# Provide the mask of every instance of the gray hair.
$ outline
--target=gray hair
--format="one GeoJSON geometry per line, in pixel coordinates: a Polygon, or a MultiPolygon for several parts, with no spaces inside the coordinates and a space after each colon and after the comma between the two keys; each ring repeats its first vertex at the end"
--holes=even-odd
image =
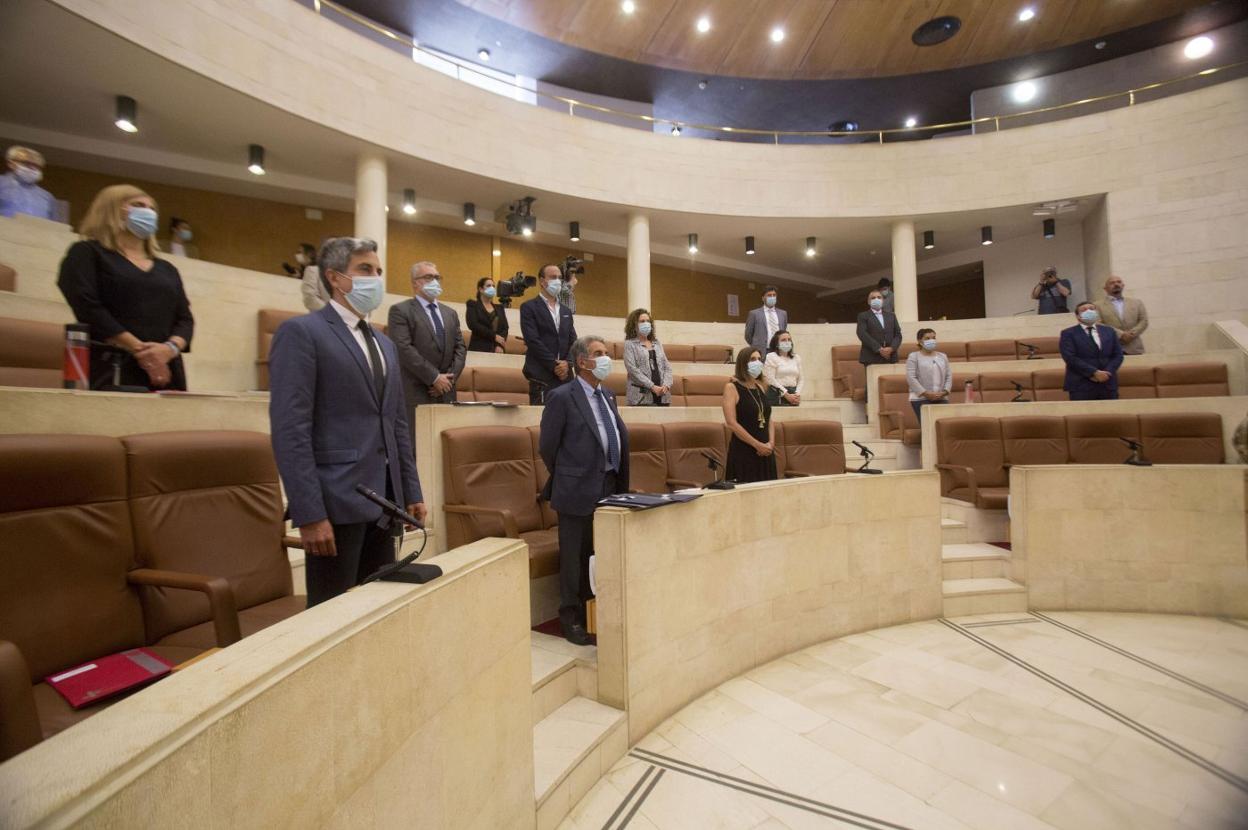
{"type": "Polygon", "coordinates": [[[596,342],[606,344],[605,338],[595,335],[585,335],[577,339],[569,349],[568,360],[575,372],[577,361],[583,357],[588,357],[590,344],[596,342]]]}
{"type": "Polygon", "coordinates": [[[317,261],[320,277],[327,293],[332,296],[333,290],[327,275],[328,271],[332,270],[345,274],[352,256],[363,253],[375,253],[379,250],[377,243],[371,239],[351,237],[326,238],[322,243],[317,261]]]}
{"type": "Polygon", "coordinates": [[[418,276],[417,271],[421,268],[426,266],[432,269],[436,272],[437,270],[435,263],[428,261],[420,261],[415,263],[411,266],[410,273],[411,278],[415,279],[418,276]]]}

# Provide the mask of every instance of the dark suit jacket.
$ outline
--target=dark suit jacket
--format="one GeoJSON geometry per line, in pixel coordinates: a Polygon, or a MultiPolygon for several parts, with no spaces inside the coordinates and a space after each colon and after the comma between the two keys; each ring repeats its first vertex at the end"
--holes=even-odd
{"type": "Polygon", "coordinates": [[[857,336],[862,346],[860,350],[859,362],[864,365],[892,363],[898,362],[898,352],[902,339],[901,328],[894,313],[883,310],[884,326],[882,327],[871,310],[860,312],[857,319],[857,336]],[[878,350],[885,346],[892,346],[893,354],[888,358],[881,356],[878,350]]]}
{"type": "Polygon", "coordinates": [[[1114,330],[1109,326],[1098,324],[1096,328],[1102,346],[1098,352],[1083,325],[1077,325],[1063,330],[1060,335],[1059,345],[1060,353],[1066,364],[1066,370],[1063,388],[1075,399],[1079,395],[1093,393],[1105,389],[1116,395],[1118,388],[1118,370],[1124,361],[1124,353],[1114,330]],[[1103,370],[1110,373],[1110,379],[1104,384],[1099,384],[1089,379],[1096,370],[1103,370]]]}
{"type": "Polygon", "coordinates": [[[466,304],[466,322],[471,332],[469,350],[493,353],[497,344],[494,339],[497,334],[506,340],[509,330],[505,307],[495,302],[493,315],[487,312],[479,300],[469,299],[466,304]],[[498,329],[494,328],[494,319],[498,320],[498,329]]]}
{"type": "Polygon", "coordinates": [[[318,311],[284,321],[275,333],[270,354],[270,416],[273,450],[296,528],[327,518],[334,524],[374,522],[381,518],[382,509],[355,492],[354,486],[361,483],[384,496],[388,479],[395,501],[405,505],[423,501],[415,464],[412,439],[404,405],[398,353],[391,339],[373,330],[386,364],[386,385],[380,401],[364,353],[331,305],[318,311]]]}
{"type": "Polygon", "coordinates": [[[454,387],[441,397],[430,397],[428,389],[438,374],[451,373],[457,380],[465,367],[466,347],[461,337],[458,314],[452,309],[438,302],[444,329],[444,336],[440,342],[429,316],[422,303],[422,298],[417,297],[391,306],[388,318],[388,333],[398,349],[405,397],[409,413],[414,406],[424,403],[451,402],[457,399],[454,387]]]}
{"type": "MultiPolygon", "coordinates": [[[[605,449],[595,418],[581,384],[575,380],[547,392],[541,423],[539,446],[540,454],[549,472],[549,478],[542,493],[542,498],[548,499],[555,512],[583,516],[592,515],[603,490],[605,475],[605,449]]],[[[620,443],[620,466],[616,480],[615,493],[628,492],[629,470],[629,448],[627,428],[620,418],[614,395],[605,389],[610,409],[618,424],[620,443]]]]}
{"type": "Polygon", "coordinates": [[[539,295],[520,305],[520,324],[526,350],[523,372],[526,378],[540,382],[552,388],[562,383],[554,373],[554,365],[557,360],[566,360],[571,346],[577,337],[574,325],[573,313],[565,306],[560,304],[559,326],[556,328],[545,299],[539,295]]]}

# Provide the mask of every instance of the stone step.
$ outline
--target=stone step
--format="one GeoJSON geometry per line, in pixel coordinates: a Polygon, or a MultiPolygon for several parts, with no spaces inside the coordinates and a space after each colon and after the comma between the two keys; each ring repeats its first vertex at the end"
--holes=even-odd
{"type": "Polygon", "coordinates": [[[947,579],[942,581],[943,603],[943,616],[948,617],[957,617],[984,614],[1027,611],[1027,595],[1025,586],[1004,577],[989,577],[991,578],[947,579]]]}
{"type": "Polygon", "coordinates": [[[577,695],[594,701],[597,697],[596,648],[592,646],[576,646],[561,638],[537,632],[531,632],[532,704],[532,722],[534,726],[577,695]]]}
{"type": "Polygon", "coordinates": [[[942,518],[941,531],[941,537],[942,545],[949,545],[964,544],[969,541],[969,535],[968,528],[965,522],[956,519],[948,518],[942,518]]]}
{"type": "Polygon", "coordinates": [[[982,543],[946,544],[942,545],[942,579],[947,581],[995,578],[1003,578],[1007,576],[1007,568],[1010,558],[1009,552],[993,545],[982,543]]]}
{"type": "Polygon", "coordinates": [[[577,696],[564,703],[534,726],[534,776],[538,830],[556,827],[609,769],[624,755],[628,748],[627,720],[623,711],[577,696]]]}

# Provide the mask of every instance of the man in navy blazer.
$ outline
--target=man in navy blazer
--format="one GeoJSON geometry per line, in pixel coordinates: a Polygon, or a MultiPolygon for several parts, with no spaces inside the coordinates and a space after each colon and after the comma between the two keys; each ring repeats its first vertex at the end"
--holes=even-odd
{"type": "Polygon", "coordinates": [[[523,373],[529,382],[530,405],[542,405],[544,396],[556,387],[572,379],[574,372],[570,367],[568,357],[571,346],[577,338],[572,311],[560,303],[558,298],[563,285],[559,265],[550,264],[542,266],[538,273],[539,295],[520,305],[520,325],[526,349],[523,373]]]}
{"type": "Polygon", "coordinates": [[[399,530],[378,506],[354,491],[358,483],[407,507],[407,511],[423,521],[425,508],[415,465],[398,353],[393,342],[370,325],[366,317],[385,297],[375,241],[345,237],[326,240],[319,253],[319,272],[332,299],[323,309],[285,321],[275,334],[270,354],[270,418],[273,449],[288,500],[291,521],[299,530],[304,546],[309,608],[346,591],[395,556],[394,538],[399,530]]]}
{"type": "Polygon", "coordinates": [[[593,642],[585,627],[584,602],[592,596],[588,580],[588,560],[593,551],[593,515],[598,501],[607,496],[628,491],[629,469],[628,431],[620,416],[613,393],[601,382],[610,372],[611,362],[604,339],[590,335],[574,341],[568,356],[575,373],[573,380],[547,391],[540,429],[539,452],[550,475],[540,497],[548,500],[558,515],[560,563],[560,620],[565,638],[579,646],[593,642]]]}
{"type": "Polygon", "coordinates": [[[1118,399],[1118,371],[1124,360],[1123,349],[1113,328],[1098,324],[1099,313],[1094,303],[1086,301],[1078,304],[1075,311],[1079,324],[1063,330],[1060,335],[1059,349],[1066,366],[1064,388],[1072,401],[1118,399]]]}

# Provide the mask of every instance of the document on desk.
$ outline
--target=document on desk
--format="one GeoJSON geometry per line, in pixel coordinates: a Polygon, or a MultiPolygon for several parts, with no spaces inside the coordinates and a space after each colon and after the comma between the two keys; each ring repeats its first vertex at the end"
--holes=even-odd
{"type": "Polygon", "coordinates": [[[680,494],[676,493],[664,494],[631,493],[627,494],[617,494],[604,498],[598,502],[598,506],[613,506],[639,510],[649,509],[666,505],[687,502],[701,497],[702,493],[694,493],[680,494]]]}

